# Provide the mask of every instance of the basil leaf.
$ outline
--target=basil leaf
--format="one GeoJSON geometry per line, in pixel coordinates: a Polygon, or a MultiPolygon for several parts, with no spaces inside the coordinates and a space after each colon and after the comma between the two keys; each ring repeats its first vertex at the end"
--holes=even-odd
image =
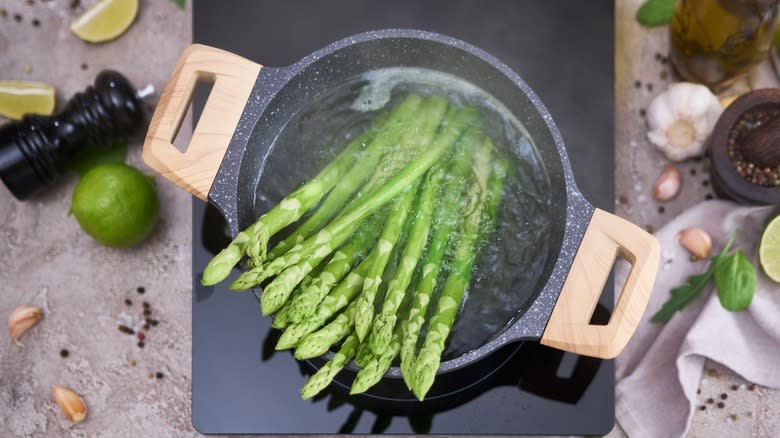
{"type": "Polygon", "coordinates": [[[123,142],[106,147],[85,147],[78,151],[75,155],[71,157],[67,165],[68,169],[77,172],[79,176],[83,176],[90,170],[98,165],[108,163],[124,163],[128,149],[127,143],[123,142]]]}
{"type": "Polygon", "coordinates": [[[652,27],[667,24],[671,21],[673,14],[676,0],[648,0],[638,9],[636,16],[637,21],[642,25],[652,27]]]}
{"type": "Polygon", "coordinates": [[[732,311],[736,311],[746,309],[751,303],[756,289],[757,277],[757,273],[753,264],[747,259],[742,251],[739,250],[734,253],[725,257],[715,270],[714,279],[718,296],[722,306],[726,309],[732,311]]]}

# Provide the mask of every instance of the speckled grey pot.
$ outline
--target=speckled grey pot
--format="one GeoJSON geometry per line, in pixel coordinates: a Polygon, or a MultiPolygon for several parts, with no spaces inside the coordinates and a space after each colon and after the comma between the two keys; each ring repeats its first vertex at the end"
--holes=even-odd
{"type": "MultiPolygon", "coordinates": [[[[270,146],[287,121],[308,101],[326,90],[344,83],[350,78],[367,71],[386,67],[409,66],[438,70],[463,78],[495,96],[523,123],[538,149],[551,181],[551,199],[556,219],[550,237],[554,255],[546,268],[547,280],[529,307],[501,332],[479,348],[441,364],[439,374],[460,369],[481,359],[510,342],[527,339],[536,340],[541,338],[594,209],[581,195],[575,183],[563,142],[550,114],[528,85],[506,65],[484,51],[456,39],[430,32],[392,29],[364,33],[340,40],[304,58],[291,66],[280,68],[265,67],[261,70],[209,194],[209,199],[226,217],[232,237],[255,220],[254,206],[257,183],[271,152],[270,146]]],[[[400,377],[400,368],[392,367],[386,377],[400,377]]]]}

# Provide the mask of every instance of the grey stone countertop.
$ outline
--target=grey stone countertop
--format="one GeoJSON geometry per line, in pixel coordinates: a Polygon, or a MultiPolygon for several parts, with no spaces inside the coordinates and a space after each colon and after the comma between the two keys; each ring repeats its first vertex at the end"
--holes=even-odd
{"type": "MultiPolygon", "coordinates": [[[[6,335],[0,346],[0,424],[2,436],[176,437],[197,435],[190,422],[191,234],[190,196],[157,177],[162,217],[152,237],[136,248],[120,251],[100,246],[83,233],[68,211],[76,176],[70,175],[28,202],[17,202],[5,188],[0,186],[0,314],[5,318],[19,304],[30,304],[43,308],[43,320],[23,336],[24,347],[15,346],[6,335]],[[89,410],[86,421],[76,426],[66,421],[51,398],[51,384],[69,386],[84,396],[89,410]],[[147,330],[144,349],[137,346],[137,339],[116,329],[120,323],[139,328],[145,301],[160,324],[147,330]]],[[[139,15],[128,32],[113,42],[93,46],[71,35],[68,24],[84,9],[77,2],[44,0],[0,0],[0,79],[38,80],[56,85],[59,103],[88,86],[101,69],[112,68],[124,73],[138,88],[150,82],[160,91],[183,48],[191,41],[191,12],[178,10],[170,0],[142,0],[139,15]]],[[[632,18],[641,0],[616,1],[616,108],[626,109],[616,114],[616,212],[638,223],[657,228],[687,207],[703,200],[708,193],[706,161],[683,163],[684,184],[681,196],[660,206],[650,197],[650,188],[665,162],[644,138],[645,126],[639,112],[672,78],[669,66],[655,59],[655,53],[667,53],[666,28],[643,29],[632,18]],[[635,88],[637,79],[644,85],[635,88]]],[[[715,364],[708,363],[700,388],[703,400],[726,391],[729,395],[725,408],[696,412],[691,436],[774,436],[780,429],[776,406],[780,400],[779,392],[763,389],[731,391],[732,384],[744,389],[748,383],[715,364]]],[[[129,163],[151,173],[140,160],[141,136],[130,141],[129,163]]],[[[769,66],[763,65],[750,84],[777,85],[769,66]]],[[[617,425],[609,437],[624,436],[617,425]]]]}

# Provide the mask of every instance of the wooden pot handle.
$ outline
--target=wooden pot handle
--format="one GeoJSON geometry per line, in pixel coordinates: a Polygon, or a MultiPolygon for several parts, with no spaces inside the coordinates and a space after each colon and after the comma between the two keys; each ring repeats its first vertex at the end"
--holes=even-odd
{"type": "Polygon", "coordinates": [[[142,150],[142,158],[151,168],[170,181],[205,201],[209,191],[262,66],[232,53],[203,45],[193,44],[183,52],[161,95],[150,124],[142,150]],[[180,151],[173,145],[173,140],[178,132],[191,101],[197,81],[213,82],[213,86],[185,153],[180,151]]]}
{"type": "Polygon", "coordinates": [[[596,209],[590,222],[541,339],[542,344],[579,354],[607,359],[613,358],[621,352],[634,332],[644,312],[652,290],[660,260],[660,246],[656,238],[637,226],[615,215],[596,209]],[[618,253],[622,255],[632,266],[607,325],[593,325],[589,323],[618,253]]]}

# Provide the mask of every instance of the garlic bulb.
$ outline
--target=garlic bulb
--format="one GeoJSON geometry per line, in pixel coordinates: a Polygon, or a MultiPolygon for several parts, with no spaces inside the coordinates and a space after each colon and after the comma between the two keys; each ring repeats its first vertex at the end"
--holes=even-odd
{"type": "Polygon", "coordinates": [[[647,110],[647,119],[650,129],[647,134],[648,139],[653,143],[672,161],[681,161],[691,157],[700,155],[704,152],[706,141],[723,109],[719,101],[706,86],[692,83],[683,82],[672,85],[664,92],[654,98],[647,110]]]}

